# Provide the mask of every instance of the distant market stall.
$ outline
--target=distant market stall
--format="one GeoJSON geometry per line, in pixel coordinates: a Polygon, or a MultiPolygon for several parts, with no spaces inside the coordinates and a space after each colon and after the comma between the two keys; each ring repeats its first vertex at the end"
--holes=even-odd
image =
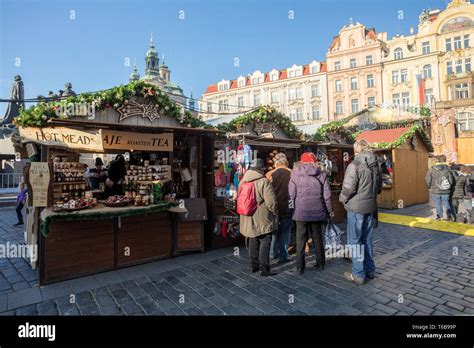
{"type": "Polygon", "coordinates": [[[43,284],[179,255],[189,251],[205,251],[205,225],[213,203],[205,198],[213,191],[212,174],[207,174],[212,166],[212,158],[203,155],[212,151],[214,138],[218,131],[206,125],[179,107],[155,86],[140,82],[135,83],[91,94],[86,93],[59,101],[41,103],[21,113],[16,122],[19,132],[16,146],[34,160],[28,168],[26,178],[30,190],[28,240],[34,244],[39,243],[40,284],[43,284]],[[120,195],[107,199],[100,199],[106,184],[102,183],[98,189],[92,190],[84,176],[85,166],[79,160],[82,153],[109,154],[124,154],[126,161],[120,195]]]}
{"type": "MultiPolygon", "coordinates": [[[[367,140],[376,154],[380,156],[383,172],[383,192],[378,198],[379,208],[395,209],[428,202],[428,192],[424,179],[428,166],[428,157],[433,148],[426,131],[430,128],[430,109],[424,108],[414,109],[402,120],[398,120],[393,117],[394,113],[383,109],[366,109],[340,120],[331,122],[321,127],[314,136],[314,140],[342,144],[353,144],[356,140],[363,139],[367,140]]],[[[352,161],[353,157],[353,150],[345,154],[349,157],[348,162],[352,161]]]]}

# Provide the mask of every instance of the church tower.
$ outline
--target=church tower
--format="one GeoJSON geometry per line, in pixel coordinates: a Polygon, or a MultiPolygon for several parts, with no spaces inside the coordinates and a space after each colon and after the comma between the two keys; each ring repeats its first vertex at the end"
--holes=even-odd
{"type": "Polygon", "coordinates": [[[165,62],[163,56],[163,62],[160,66],[159,69],[160,77],[166,82],[164,83],[171,82],[170,78],[170,74],[171,72],[165,62]]]}
{"type": "Polygon", "coordinates": [[[145,63],[146,61],[145,77],[147,78],[151,78],[158,77],[159,75],[159,62],[158,53],[155,49],[154,43],[153,40],[153,33],[151,33],[150,43],[150,47],[146,54],[145,63]]]}
{"type": "Polygon", "coordinates": [[[134,63],[134,67],[133,71],[130,76],[129,79],[130,82],[138,81],[140,78],[140,74],[138,72],[136,65],[136,63],[134,63]]]}

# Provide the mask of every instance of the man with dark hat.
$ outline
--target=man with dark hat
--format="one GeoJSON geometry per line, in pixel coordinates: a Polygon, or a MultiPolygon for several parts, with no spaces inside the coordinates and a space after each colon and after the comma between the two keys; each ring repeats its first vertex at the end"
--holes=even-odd
{"type": "Polygon", "coordinates": [[[100,185],[100,183],[105,182],[107,178],[107,172],[103,167],[104,163],[100,157],[95,158],[95,167],[91,168],[89,168],[86,174],[86,177],[88,181],[91,190],[95,190],[99,189],[100,185]]]}

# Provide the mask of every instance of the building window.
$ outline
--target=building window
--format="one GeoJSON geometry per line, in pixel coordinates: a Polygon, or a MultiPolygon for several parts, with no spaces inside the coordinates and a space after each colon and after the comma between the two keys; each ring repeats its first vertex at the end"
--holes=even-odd
{"type": "Polygon", "coordinates": [[[455,85],[456,93],[456,99],[465,99],[469,98],[468,84],[466,83],[459,83],[455,85]]]}
{"type": "Polygon", "coordinates": [[[455,65],[455,70],[456,74],[462,73],[463,63],[463,61],[461,60],[456,60],[455,65]]]}
{"type": "Polygon", "coordinates": [[[392,101],[394,105],[398,105],[398,107],[401,103],[400,102],[400,94],[398,93],[392,95],[392,101]]]}
{"type": "Polygon", "coordinates": [[[219,111],[225,111],[229,109],[228,105],[228,101],[227,99],[225,100],[220,100],[219,103],[219,111]]]}
{"type": "Polygon", "coordinates": [[[320,95],[320,93],[319,84],[315,84],[311,86],[311,96],[314,97],[319,97],[320,95]]]}
{"type": "Polygon", "coordinates": [[[445,41],[445,47],[447,52],[452,51],[452,42],[451,38],[447,39],[445,41]]]}
{"type": "Polygon", "coordinates": [[[470,47],[470,41],[469,43],[470,38],[468,33],[467,35],[464,35],[464,47],[465,49],[470,47]]]}
{"type": "Polygon", "coordinates": [[[399,72],[398,70],[394,70],[393,72],[392,70],[392,84],[394,84],[394,85],[399,83],[399,72]]]}
{"type": "Polygon", "coordinates": [[[336,115],[342,115],[343,113],[343,102],[341,101],[336,101],[336,115]]]}
{"type": "Polygon", "coordinates": [[[276,91],[272,91],[271,94],[271,103],[278,103],[278,92],[276,91]]]}
{"type": "Polygon", "coordinates": [[[423,66],[423,78],[426,79],[431,78],[432,76],[432,72],[431,65],[428,64],[423,66]]]}
{"type": "Polygon", "coordinates": [[[466,58],[465,61],[465,71],[467,72],[471,72],[471,58],[466,58]]]}
{"type": "Polygon", "coordinates": [[[452,62],[447,62],[447,75],[452,75],[454,73],[453,70],[453,66],[452,62]]]}
{"type": "Polygon", "coordinates": [[[254,106],[259,106],[260,104],[260,94],[254,94],[254,106]]]}
{"type": "Polygon", "coordinates": [[[431,102],[431,100],[433,96],[433,89],[425,89],[424,100],[425,104],[430,104],[431,102]]]}
{"type": "Polygon", "coordinates": [[[300,87],[296,88],[296,99],[303,99],[302,89],[303,88],[300,87]]]}
{"type": "Polygon", "coordinates": [[[238,107],[244,107],[244,98],[242,97],[238,97],[238,107]]]}
{"type": "Polygon", "coordinates": [[[374,87],[374,78],[372,74],[368,75],[367,76],[367,87],[369,88],[374,87]]]}
{"type": "Polygon", "coordinates": [[[239,79],[238,84],[239,89],[240,87],[244,87],[245,83],[245,80],[240,80],[239,79]]]}
{"type": "Polygon", "coordinates": [[[336,71],[341,69],[341,63],[342,62],[338,61],[334,63],[334,68],[336,71]]]}
{"type": "Polygon", "coordinates": [[[401,48],[397,48],[396,50],[395,48],[394,54],[394,58],[395,60],[399,60],[403,59],[403,52],[401,48]]]}
{"type": "Polygon", "coordinates": [[[301,108],[296,108],[296,118],[298,121],[303,120],[303,108],[299,107],[301,108]]]}
{"type": "Polygon", "coordinates": [[[403,93],[402,94],[402,100],[403,108],[406,109],[407,109],[410,103],[410,99],[409,92],[405,92],[403,93]]]}
{"type": "Polygon", "coordinates": [[[209,101],[207,104],[207,110],[208,112],[212,112],[212,105],[209,101]]]}
{"type": "Polygon", "coordinates": [[[461,112],[456,115],[457,123],[458,121],[458,126],[460,131],[469,131],[474,130],[474,114],[470,112],[461,112]]]}
{"type": "Polygon", "coordinates": [[[368,55],[367,57],[366,55],[366,65],[372,65],[373,63],[373,57],[372,55],[368,55]]]}
{"type": "Polygon", "coordinates": [[[375,97],[371,96],[373,97],[368,97],[368,106],[375,106],[375,97]]]}
{"type": "Polygon", "coordinates": [[[314,65],[316,66],[312,66],[311,69],[311,73],[313,74],[318,73],[318,66],[314,65]]]}
{"type": "Polygon", "coordinates": [[[222,84],[220,85],[219,86],[219,91],[227,90],[228,89],[228,85],[226,84],[222,84]]]}
{"type": "Polygon", "coordinates": [[[296,119],[296,109],[290,109],[290,119],[293,121],[297,120],[296,119]]]}
{"type": "Polygon", "coordinates": [[[295,100],[296,98],[296,91],[293,87],[292,89],[289,89],[289,98],[290,102],[291,100],[295,100]]]}
{"type": "Polygon", "coordinates": [[[423,42],[422,45],[422,54],[424,54],[425,55],[430,53],[430,43],[428,40],[427,42],[423,42]]]}
{"type": "Polygon", "coordinates": [[[352,77],[351,80],[351,90],[356,90],[357,88],[357,79],[356,77],[352,77]]]}
{"type": "Polygon", "coordinates": [[[461,39],[461,37],[459,36],[455,37],[454,38],[454,48],[455,50],[460,49],[462,48],[461,39]]]}
{"type": "Polygon", "coordinates": [[[401,80],[402,84],[403,82],[407,82],[408,80],[408,70],[406,69],[402,69],[401,72],[401,80]]]}
{"type": "Polygon", "coordinates": [[[357,59],[354,58],[350,59],[350,68],[355,68],[357,66],[356,61],[356,60],[357,59]]]}
{"type": "Polygon", "coordinates": [[[342,84],[341,80],[336,80],[335,82],[335,86],[336,92],[342,92],[342,84]]]}
{"type": "Polygon", "coordinates": [[[358,104],[358,99],[352,99],[351,102],[351,109],[352,113],[355,113],[359,111],[358,109],[360,108],[358,106],[359,102],[358,104]]]}
{"type": "Polygon", "coordinates": [[[320,106],[318,105],[316,105],[312,107],[312,117],[315,121],[316,120],[321,118],[320,111],[320,106]]]}

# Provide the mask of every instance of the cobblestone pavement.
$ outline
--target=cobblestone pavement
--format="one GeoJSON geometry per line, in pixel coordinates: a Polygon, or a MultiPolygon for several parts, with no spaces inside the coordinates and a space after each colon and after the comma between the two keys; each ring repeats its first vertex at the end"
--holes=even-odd
{"type": "MultiPolygon", "coordinates": [[[[211,251],[203,254],[195,254],[39,287],[37,275],[23,259],[12,259],[0,258],[0,315],[249,315],[474,315],[474,238],[452,234],[385,224],[381,224],[374,236],[377,270],[376,279],[363,286],[357,286],[344,280],[342,273],[350,269],[350,262],[343,259],[329,259],[325,271],[310,270],[315,258],[310,258],[307,272],[303,275],[296,274],[294,261],[282,266],[272,266],[279,274],[265,279],[250,272],[245,248],[240,248],[240,256],[234,256],[233,249],[211,251]]],[[[15,221],[14,208],[1,208],[0,213],[0,244],[23,242],[23,229],[10,227],[15,221]]]]}

